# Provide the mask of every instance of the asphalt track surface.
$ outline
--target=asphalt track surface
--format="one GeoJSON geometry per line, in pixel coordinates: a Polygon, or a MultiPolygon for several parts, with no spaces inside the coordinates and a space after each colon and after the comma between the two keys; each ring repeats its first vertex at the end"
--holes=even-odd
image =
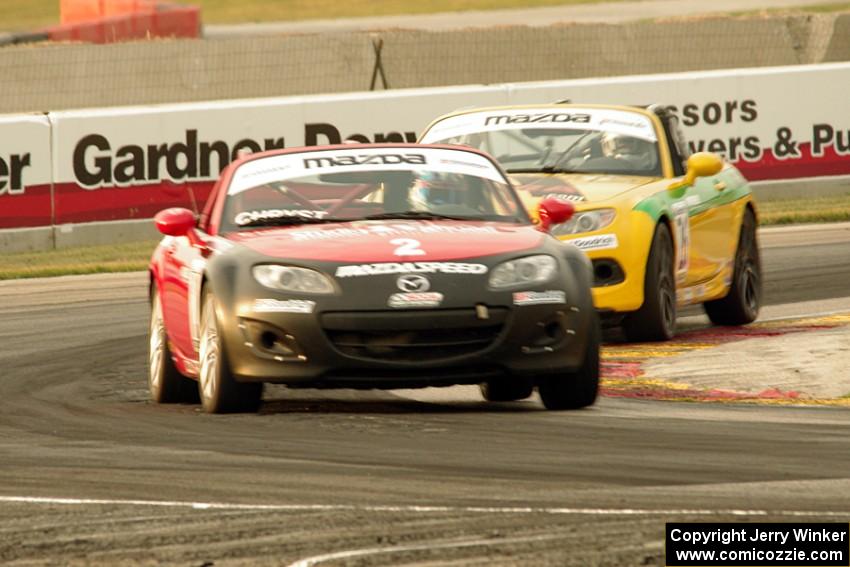
{"type": "MultiPolygon", "coordinates": [[[[850,521],[850,410],[838,408],[768,407],[640,401],[604,398],[588,411],[547,413],[537,401],[487,405],[463,388],[439,402],[425,402],[393,392],[315,392],[268,388],[260,415],[206,416],[195,405],[159,406],[149,403],[146,388],[146,331],[148,312],[143,273],[0,283],[0,565],[402,565],[662,565],[665,521],[850,521]]],[[[770,304],[850,297],[850,238],[822,231],[774,235],[763,249],[770,304]]]]}

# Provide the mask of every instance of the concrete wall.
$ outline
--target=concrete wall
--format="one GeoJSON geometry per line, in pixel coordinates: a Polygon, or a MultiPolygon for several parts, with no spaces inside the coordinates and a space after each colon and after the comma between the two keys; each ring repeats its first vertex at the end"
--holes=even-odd
{"type": "Polygon", "coordinates": [[[437,80],[450,84],[461,82],[479,83],[547,80],[751,67],[797,64],[803,62],[784,19],[716,20],[658,23],[572,25],[537,28],[519,27],[469,30],[464,32],[393,32],[382,34],[386,43],[386,65],[391,87],[421,87],[437,80]]]}
{"type": "Polygon", "coordinates": [[[103,45],[76,44],[0,48],[0,66],[4,79],[0,95],[0,113],[35,112],[67,109],[277,96],[292,94],[368,90],[373,63],[373,50],[367,38],[354,34],[337,36],[296,36],[209,41],[201,40],[161,40],[103,45]]]}
{"type": "Polygon", "coordinates": [[[0,230],[0,252],[5,253],[29,252],[73,248],[84,246],[95,246],[154,240],[162,237],[156,228],[152,219],[107,222],[97,222],[17,229],[0,230]]]}
{"type": "Polygon", "coordinates": [[[850,13],[824,15],[697,19],[619,24],[581,24],[531,28],[522,26],[435,32],[395,30],[370,33],[317,34],[207,40],[164,40],[99,46],[78,44],[36,46],[12,46],[0,49],[0,67],[5,81],[0,92],[0,113],[35,112],[76,108],[358,91],[369,89],[375,62],[373,40],[383,40],[382,57],[389,87],[394,88],[529,81],[800,64],[850,60],[850,13]]]}
{"type": "MultiPolygon", "coordinates": [[[[434,32],[394,30],[371,33],[318,34],[208,40],[162,40],[101,46],[78,44],[10,46],[0,49],[0,69],[5,79],[0,93],[0,113],[38,112],[67,109],[361,91],[369,88],[375,66],[374,41],[383,41],[382,59],[388,85],[397,88],[551,80],[733,68],[805,64],[850,60],[850,13],[826,15],[696,19],[620,24],[557,25],[546,28],[510,27],[434,32]]],[[[10,252],[146,239],[157,236],[150,220],[95,223],[0,231],[0,251],[10,252]]],[[[757,184],[755,194],[764,199],[813,194],[849,194],[850,182],[847,178],[757,184]]]]}

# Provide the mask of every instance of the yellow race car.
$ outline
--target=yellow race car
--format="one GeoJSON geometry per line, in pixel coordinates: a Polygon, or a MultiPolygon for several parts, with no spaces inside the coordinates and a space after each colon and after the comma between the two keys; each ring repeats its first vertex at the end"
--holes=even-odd
{"type": "Polygon", "coordinates": [[[475,147],[493,155],[517,186],[529,210],[535,211],[540,200],[551,195],[573,203],[577,213],[568,221],[553,228],[552,233],[583,250],[594,264],[594,306],[611,322],[622,325],[626,338],[633,341],[666,340],[675,334],[677,307],[701,303],[714,324],[735,325],[750,323],[757,317],[762,295],[760,259],[756,233],[757,213],[749,185],[739,171],[716,155],[702,152],[690,155],[675,114],[664,106],[636,107],[601,105],[550,104],[465,110],[437,118],[423,134],[420,142],[460,144],[475,147]]]}

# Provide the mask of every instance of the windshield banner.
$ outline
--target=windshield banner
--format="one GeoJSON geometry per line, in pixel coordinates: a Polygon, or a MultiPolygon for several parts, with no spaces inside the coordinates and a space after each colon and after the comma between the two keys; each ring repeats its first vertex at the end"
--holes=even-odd
{"type": "Polygon", "coordinates": [[[382,171],[426,171],[455,173],[485,178],[504,184],[505,179],[493,163],[483,156],[461,149],[455,150],[391,147],[390,148],[317,151],[289,154],[250,161],[239,167],[235,173],[228,189],[229,194],[236,194],[251,188],[270,183],[311,176],[340,173],[382,171]]]}
{"type": "Polygon", "coordinates": [[[632,112],[607,109],[571,107],[560,111],[549,108],[528,108],[495,110],[487,113],[463,114],[440,122],[431,129],[423,141],[429,143],[474,133],[504,130],[548,129],[565,130],[586,130],[610,132],[634,137],[653,142],[657,140],[656,134],[649,118],[632,112]]]}

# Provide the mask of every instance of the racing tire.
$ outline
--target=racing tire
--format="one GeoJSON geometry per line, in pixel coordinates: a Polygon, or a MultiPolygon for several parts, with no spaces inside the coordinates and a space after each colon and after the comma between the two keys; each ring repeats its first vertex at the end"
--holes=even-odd
{"type": "Polygon", "coordinates": [[[149,332],[148,383],[152,401],[159,403],[197,403],[199,399],[197,387],[192,379],[186,377],[179,372],[173,360],[169,345],[163,317],[162,306],[158,291],[154,286],[151,299],[151,314],[149,332]]]}
{"type": "Polygon", "coordinates": [[[531,396],[533,392],[534,385],[532,381],[520,378],[508,378],[488,381],[480,384],[481,393],[485,400],[492,402],[502,402],[515,401],[527,398],[531,396]]]}
{"type": "Polygon", "coordinates": [[[240,383],[236,381],[232,374],[222,338],[219,332],[215,295],[206,288],[203,295],[203,305],[201,315],[199,355],[200,366],[198,384],[198,390],[203,408],[208,413],[256,412],[261,404],[263,387],[263,382],[240,383]]]}
{"type": "Polygon", "coordinates": [[[676,288],[674,272],[674,259],[672,239],[669,228],[662,222],[656,226],[647,262],[644,289],[644,300],[641,308],[625,317],[622,326],[626,339],[631,342],[666,341],[674,336],[676,328],[676,288]]]}
{"type": "Polygon", "coordinates": [[[594,315],[590,327],[584,360],[579,369],[566,375],[555,375],[543,377],[538,384],[538,392],[545,408],[549,410],[567,410],[584,408],[593,404],[597,399],[599,387],[601,328],[598,317],[594,315]]]}
{"type": "Polygon", "coordinates": [[[740,235],[736,252],[731,286],[726,296],[720,299],[704,302],[703,307],[712,324],[721,325],[741,325],[751,323],[757,318],[761,302],[762,290],[761,264],[756,231],[756,220],[753,211],[747,207],[741,226],[740,235]]]}

